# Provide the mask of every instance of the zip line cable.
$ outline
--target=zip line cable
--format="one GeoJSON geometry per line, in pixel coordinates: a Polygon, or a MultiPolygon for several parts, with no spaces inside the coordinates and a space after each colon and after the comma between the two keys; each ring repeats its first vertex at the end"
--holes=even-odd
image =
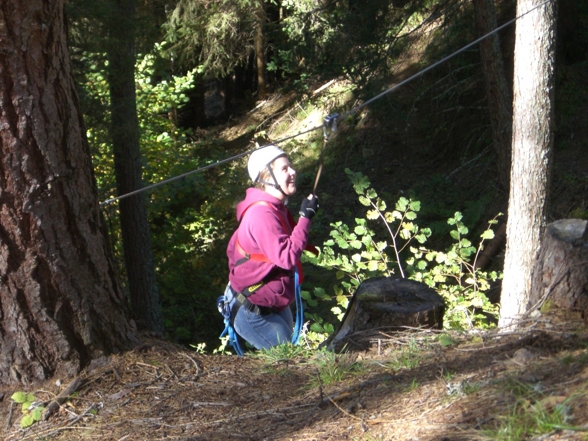
{"type": "Polygon", "coordinates": [[[354,107],[342,115],[335,114],[325,117],[322,125],[316,126],[293,135],[279,139],[273,142],[225,159],[216,162],[168,179],[158,182],[116,197],[111,198],[100,203],[100,205],[106,205],[111,203],[189,176],[233,161],[272,144],[278,144],[314,131],[322,128],[325,134],[323,147],[321,151],[319,168],[317,174],[314,185],[313,193],[316,190],[322,169],[322,161],[326,145],[330,134],[336,130],[338,119],[344,119],[348,116],[355,113],[365,107],[402,86],[418,78],[433,69],[476,45],[482,41],[514,23],[535,10],[552,1],[553,0],[546,0],[531,9],[512,19],[447,56],[427,67],[415,74],[389,88],[361,104],[354,107]]]}
{"type": "MultiPolygon", "coordinates": [[[[193,174],[207,170],[224,164],[230,162],[254,152],[267,146],[267,144],[256,148],[213,163],[185,173],[144,187],[116,197],[111,198],[100,203],[100,205],[105,205],[140,193],[189,176],[193,174]]],[[[308,133],[322,127],[323,126],[314,127],[305,131],[284,138],[276,141],[273,144],[284,142],[288,140],[308,133]]]]}
{"type": "Polygon", "coordinates": [[[545,0],[545,1],[534,7],[522,14],[510,20],[479,38],[473,41],[460,49],[438,61],[420,71],[414,75],[393,86],[363,103],[353,108],[340,117],[344,118],[359,110],[391,92],[417,78],[429,71],[451,59],[461,53],[476,45],[487,38],[516,22],[516,21],[544,5],[552,1],[553,0],[545,0]]]}

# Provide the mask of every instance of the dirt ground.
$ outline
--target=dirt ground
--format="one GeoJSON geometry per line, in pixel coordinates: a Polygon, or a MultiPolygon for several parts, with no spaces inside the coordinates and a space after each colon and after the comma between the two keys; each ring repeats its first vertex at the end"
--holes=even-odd
{"type": "MultiPolygon", "coordinates": [[[[516,437],[497,439],[588,440],[588,331],[581,318],[559,311],[537,317],[516,332],[499,334],[495,332],[451,334],[449,340],[429,331],[409,331],[393,334],[382,333],[368,350],[340,355],[332,365],[303,358],[287,359],[270,362],[251,353],[243,357],[231,355],[203,355],[163,341],[148,340],[134,351],[98,360],[79,376],[77,389],[49,418],[26,429],[20,429],[21,409],[9,399],[17,389],[1,389],[0,418],[4,441],[31,440],[260,440],[399,440],[426,441],[487,439],[484,432],[504,425],[517,410],[532,413],[539,409],[548,415],[558,405],[566,404],[567,425],[575,430],[565,430],[556,425],[546,434],[532,438],[516,437]],[[326,367],[343,373],[341,380],[326,384],[319,380],[319,372],[326,367]]],[[[42,385],[31,386],[26,389],[46,405],[76,379],[64,378],[42,385]]]]}

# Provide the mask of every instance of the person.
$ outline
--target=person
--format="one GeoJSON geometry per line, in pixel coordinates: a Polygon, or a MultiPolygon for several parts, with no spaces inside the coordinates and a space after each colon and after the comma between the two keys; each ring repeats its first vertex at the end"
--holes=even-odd
{"type": "Polygon", "coordinates": [[[294,324],[291,306],[295,299],[295,273],[300,271],[300,257],[305,249],[311,249],[308,243],[311,220],[319,208],[317,196],[311,194],[302,202],[297,223],[286,206],[289,197],[296,192],[296,173],[286,153],[274,145],[269,145],[253,152],[248,160],[247,169],[254,186],[247,189],[245,199],[237,205],[236,213],[239,226],[232,236],[227,247],[229,267],[229,282],[225,295],[231,302],[231,314],[234,329],[238,335],[257,349],[264,349],[288,342],[292,336],[294,324]]]}

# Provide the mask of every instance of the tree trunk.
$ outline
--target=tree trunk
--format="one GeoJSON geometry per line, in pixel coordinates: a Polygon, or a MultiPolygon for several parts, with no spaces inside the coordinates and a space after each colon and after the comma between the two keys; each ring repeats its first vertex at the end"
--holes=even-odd
{"type": "Polygon", "coordinates": [[[560,307],[581,312],[584,317],[588,318],[588,221],[578,219],[564,219],[552,223],[547,226],[543,241],[541,253],[533,271],[532,286],[529,308],[535,309],[541,306],[547,299],[551,300],[560,307]]]}
{"type": "Polygon", "coordinates": [[[403,278],[375,277],[362,282],[349,304],[346,313],[338,330],[326,343],[327,348],[338,351],[345,347],[349,349],[356,348],[367,349],[375,339],[382,338],[382,332],[398,331],[407,327],[422,327],[442,329],[445,306],[443,298],[434,290],[423,283],[403,278]]]}
{"type": "Polygon", "coordinates": [[[63,2],[59,0],[3,0],[0,6],[0,171],[0,384],[39,381],[55,376],[73,376],[93,358],[130,348],[135,342],[135,331],[128,319],[128,311],[123,290],[117,280],[114,261],[107,243],[103,219],[100,213],[89,148],[79,108],[67,46],[63,2]]]}
{"type": "MultiPolygon", "coordinates": [[[[509,190],[512,132],[512,101],[506,77],[499,37],[496,33],[480,42],[480,51],[485,79],[486,87],[496,160],[498,183],[505,190],[509,190]]],[[[494,0],[473,0],[478,32],[482,37],[497,28],[497,23],[494,0]]]]}
{"type": "MultiPolygon", "coordinates": [[[[531,272],[541,250],[541,239],[545,221],[546,199],[553,141],[553,104],[555,41],[555,3],[549,2],[518,19],[516,29],[514,85],[513,146],[507,229],[507,242],[501,300],[500,327],[516,325],[516,319],[526,312],[531,292],[531,272]]],[[[517,16],[521,16],[540,4],[543,0],[518,0],[517,16]]]]}
{"type": "MultiPolygon", "coordinates": [[[[139,124],[137,115],[134,71],[135,61],[134,29],[135,25],[135,0],[114,0],[112,6],[113,18],[110,23],[110,40],[108,45],[110,97],[111,101],[111,134],[113,145],[118,194],[122,195],[142,188],[142,158],[140,148],[139,124]]],[[[120,200],[120,215],[125,264],[129,287],[132,310],[141,325],[158,335],[163,337],[163,322],[156,281],[147,212],[145,194],[141,193],[120,200]]]]}
{"type": "Polygon", "coordinates": [[[256,61],[257,71],[257,82],[258,86],[257,91],[258,92],[257,96],[258,100],[264,100],[267,95],[266,69],[265,48],[265,42],[264,29],[266,18],[264,6],[264,0],[258,0],[257,13],[257,26],[255,38],[256,61]]]}

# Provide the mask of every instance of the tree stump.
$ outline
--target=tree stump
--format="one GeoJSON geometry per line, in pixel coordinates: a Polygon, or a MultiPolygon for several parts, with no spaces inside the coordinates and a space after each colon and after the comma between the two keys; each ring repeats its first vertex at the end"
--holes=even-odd
{"type": "Polygon", "coordinates": [[[373,341],[382,337],[382,333],[399,330],[405,327],[421,327],[442,329],[445,306],[443,298],[434,290],[423,283],[401,278],[381,277],[375,277],[362,282],[350,302],[339,329],[325,344],[331,350],[339,351],[345,346],[349,349],[367,349],[373,341]]]}
{"type": "Polygon", "coordinates": [[[533,271],[529,309],[536,309],[549,299],[560,307],[578,311],[583,315],[584,319],[588,318],[588,221],[579,219],[564,219],[552,223],[547,226],[543,239],[541,252],[533,271]]]}

